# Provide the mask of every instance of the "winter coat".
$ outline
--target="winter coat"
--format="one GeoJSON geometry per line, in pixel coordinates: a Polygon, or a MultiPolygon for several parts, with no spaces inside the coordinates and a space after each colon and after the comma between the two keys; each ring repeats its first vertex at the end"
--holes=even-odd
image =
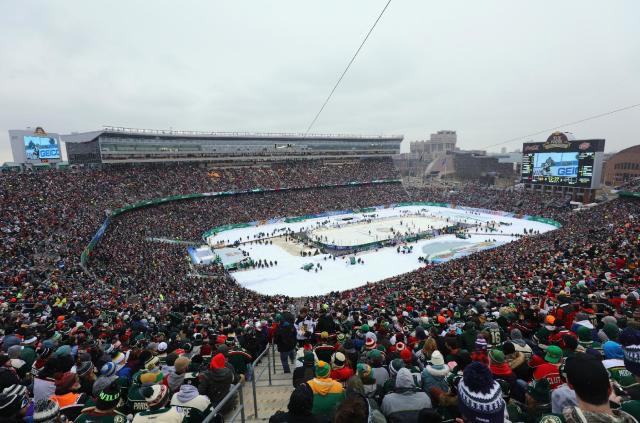
{"type": "Polygon", "coordinates": [[[173,395],[170,405],[181,409],[185,417],[185,421],[191,423],[199,423],[211,412],[211,402],[207,396],[199,394],[198,389],[191,385],[185,384],[180,387],[180,391],[173,395]]]}
{"type": "Polygon", "coordinates": [[[422,388],[424,392],[431,396],[431,389],[435,388],[439,389],[445,393],[449,392],[449,386],[445,378],[449,375],[450,371],[449,367],[445,365],[437,366],[442,368],[437,368],[429,364],[422,373],[422,388]]]}
{"type": "Polygon", "coordinates": [[[184,420],[185,416],[178,408],[174,407],[164,407],[159,409],[143,411],[135,415],[132,422],[135,423],[159,422],[166,423],[179,423],[184,420]]]}
{"type": "Polygon", "coordinates": [[[313,393],[313,403],[312,414],[317,415],[323,415],[332,418],[338,406],[343,400],[345,397],[344,389],[341,383],[329,378],[317,378],[317,377],[307,382],[313,393]]]}
{"type": "Polygon", "coordinates": [[[309,381],[315,377],[315,368],[313,363],[310,365],[304,365],[300,367],[295,368],[293,372],[293,386],[296,387],[301,384],[309,381]]]}
{"type": "Polygon", "coordinates": [[[613,415],[601,413],[595,413],[581,410],[577,407],[566,407],[562,413],[566,423],[633,423],[638,422],[631,415],[619,409],[612,410],[613,415]]]}
{"type": "Polygon", "coordinates": [[[296,331],[294,327],[287,322],[283,322],[278,328],[275,335],[274,341],[277,346],[279,352],[289,352],[294,350],[296,346],[297,342],[296,335],[296,331]]]}
{"type": "MultiPolygon", "coordinates": [[[[217,406],[221,401],[230,391],[232,384],[237,383],[238,381],[233,371],[226,367],[222,368],[216,369],[210,369],[200,374],[198,377],[199,381],[198,389],[201,395],[206,395],[214,406],[217,406]]],[[[229,411],[235,407],[237,398],[235,397],[228,401],[221,411],[225,412],[229,411]]]]}
{"type": "Polygon", "coordinates": [[[507,355],[506,358],[509,366],[519,379],[521,379],[525,381],[529,381],[531,377],[531,372],[529,367],[527,363],[527,359],[524,353],[520,351],[516,351],[515,353],[507,355]]]}
{"type": "Polygon", "coordinates": [[[386,395],[382,402],[381,410],[390,423],[411,422],[417,421],[418,415],[423,408],[432,408],[432,403],[429,397],[425,392],[416,390],[411,373],[407,368],[401,368],[396,377],[396,388],[394,392],[386,395]]]}

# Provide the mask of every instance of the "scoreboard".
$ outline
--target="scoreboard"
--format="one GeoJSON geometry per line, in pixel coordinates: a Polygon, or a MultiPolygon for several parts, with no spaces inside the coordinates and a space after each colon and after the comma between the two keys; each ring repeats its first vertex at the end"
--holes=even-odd
{"type": "Polygon", "coordinates": [[[596,188],[599,184],[604,146],[604,139],[590,140],[570,140],[565,133],[553,133],[545,143],[524,143],[523,148],[521,183],[586,188],[596,188]]]}

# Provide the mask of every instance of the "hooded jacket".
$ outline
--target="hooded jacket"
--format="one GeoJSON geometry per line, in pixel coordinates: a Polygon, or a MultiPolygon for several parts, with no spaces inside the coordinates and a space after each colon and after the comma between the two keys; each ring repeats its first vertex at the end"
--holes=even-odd
{"type": "Polygon", "coordinates": [[[209,413],[211,409],[211,402],[207,396],[199,394],[198,390],[194,385],[184,384],[176,394],[174,394],[171,400],[171,406],[177,407],[181,408],[186,420],[191,423],[200,423],[209,413]]]}
{"type": "Polygon", "coordinates": [[[342,402],[345,397],[344,389],[342,384],[330,378],[319,378],[317,377],[307,382],[313,393],[313,403],[312,414],[316,415],[318,414],[327,416],[331,418],[339,404],[342,402]]]}
{"type": "MultiPolygon", "coordinates": [[[[218,405],[221,400],[226,396],[231,388],[231,385],[238,382],[238,378],[233,371],[226,366],[224,361],[221,363],[216,364],[223,367],[213,368],[208,370],[200,374],[198,378],[199,380],[198,389],[201,395],[206,395],[214,406],[218,405]]],[[[236,398],[235,396],[232,400],[228,401],[224,408],[220,411],[225,412],[235,408],[236,398]]],[[[216,359],[217,355],[212,361],[216,359]]]]}
{"type": "Polygon", "coordinates": [[[382,402],[381,410],[387,418],[389,422],[416,422],[420,410],[426,408],[431,408],[432,404],[430,398],[425,392],[416,390],[410,370],[402,367],[399,371],[396,377],[396,388],[394,392],[385,396],[382,402]]]}
{"type": "Polygon", "coordinates": [[[445,392],[449,392],[449,386],[446,380],[446,378],[450,372],[450,368],[446,365],[436,366],[431,365],[427,365],[422,373],[422,385],[423,391],[430,395],[431,388],[437,388],[445,392]]]}

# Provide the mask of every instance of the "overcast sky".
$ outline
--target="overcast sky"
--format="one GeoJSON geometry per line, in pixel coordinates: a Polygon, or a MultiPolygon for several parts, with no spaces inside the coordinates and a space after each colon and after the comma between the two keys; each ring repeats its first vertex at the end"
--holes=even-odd
{"type": "MultiPolygon", "coordinates": [[[[303,132],[387,0],[376,0],[171,1],[57,1],[0,1],[0,162],[11,160],[7,129],[41,126],[52,132],[89,131],[108,125],[144,128],[231,131],[303,132]]],[[[457,129],[459,146],[479,149],[511,138],[640,102],[640,0],[606,1],[596,0],[470,1],[394,0],[315,126],[312,132],[384,134],[404,134],[406,141],[426,138],[438,129],[457,129]]],[[[565,128],[580,138],[607,138],[606,151],[614,151],[639,143],[640,107],[597,120],[565,128]]],[[[518,141],[506,145],[510,151],[522,144],[518,141]]]]}

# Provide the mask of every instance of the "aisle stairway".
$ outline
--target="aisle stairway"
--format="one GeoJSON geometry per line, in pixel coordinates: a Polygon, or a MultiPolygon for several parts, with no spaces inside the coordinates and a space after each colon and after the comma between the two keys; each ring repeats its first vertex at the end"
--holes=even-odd
{"type": "MultiPolygon", "coordinates": [[[[253,397],[252,390],[252,384],[248,381],[243,388],[243,393],[245,404],[245,410],[246,422],[261,422],[268,421],[271,416],[278,410],[287,411],[287,407],[290,395],[293,390],[292,381],[292,373],[284,374],[277,350],[276,353],[276,360],[275,374],[273,371],[273,358],[270,356],[262,360],[255,370],[256,375],[260,373],[264,367],[264,371],[256,383],[256,394],[258,409],[258,419],[255,418],[253,397]],[[269,387],[269,379],[266,359],[271,360],[272,370],[272,385],[269,387]]],[[[240,421],[240,417],[235,421],[240,421]]]]}

